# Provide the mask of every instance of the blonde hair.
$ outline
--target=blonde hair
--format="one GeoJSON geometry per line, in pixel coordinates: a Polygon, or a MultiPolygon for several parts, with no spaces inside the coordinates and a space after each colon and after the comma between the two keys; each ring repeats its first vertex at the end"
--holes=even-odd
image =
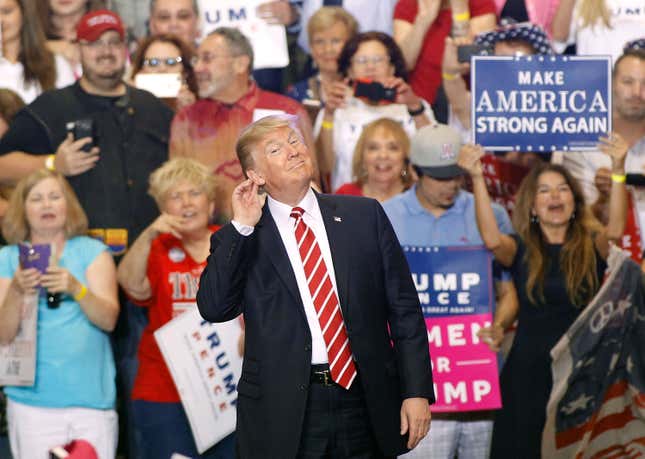
{"type": "Polygon", "coordinates": [[[525,261],[528,267],[528,278],[526,288],[528,298],[534,302],[536,297],[543,302],[544,276],[549,263],[560,263],[568,298],[574,306],[582,307],[594,296],[600,281],[597,277],[596,266],[596,253],[593,238],[602,228],[586,205],[580,186],[568,170],[559,165],[547,163],[535,166],[523,180],[518,191],[512,219],[514,227],[526,246],[525,261]],[[539,224],[532,217],[532,210],[537,192],[539,177],[548,172],[553,172],[563,177],[572,192],[574,201],[574,210],[560,254],[559,260],[549,260],[546,255],[547,251],[547,244],[539,224]]]}
{"type": "Polygon", "coordinates": [[[6,241],[13,244],[28,240],[30,236],[30,228],[26,217],[25,204],[27,197],[33,188],[45,179],[54,178],[60,185],[67,208],[64,231],[66,239],[76,236],[86,234],[88,229],[88,220],[72,188],[62,174],[44,169],[40,169],[30,174],[19,181],[9,200],[8,207],[2,223],[2,233],[6,241]]]}
{"type": "Polygon", "coordinates": [[[365,151],[368,140],[372,138],[380,128],[392,134],[404,154],[404,168],[405,174],[402,173],[401,178],[402,182],[406,188],[411,185],[412,179],[411,174],[407,170],[409,162],[410,140],[407,134],[399,122],[389,118],[380,118],[364,126],[364,127],[355,147],[352,162],[352,174],[354,178],[359,185],[363,185],[367,178],[364,163],[365,151]]]}
{"type": "Polygon", "coordinates": [[[611,14],[606,4],[605,0],[582,0],[578,12],[578,16],[581,18],[583,27],[592,27],[596,25],[599,20],[601,20],[607,28],[611,28],[610,19],[611,21],[611,14]]]}
{"type": "Polygon", "coordinates": [[[307,24],[308,39],[311,43],[314,34],[328,29],[337,23],[342,23],[345,27],[348,33],[348,38],[354,36],[358,31],[358,24],[356,20],[347,10],[342,7],[334,6],[323,6],[316,11],[310,18],[307,24]]]}
{"type": "Polygon", "coordinates": [[[169,191],[180,183],[185,182],[202,187],[208,198],[209,202],[215,201],[216,187],[216,181],[211,172],[202,164],[192,159],[186,158],[174,158],[164,163],[151,174],[149,178],[149,186],[148,193],[156,202],[159,208],[162,207],[169,191]]]}
{"type": "Polygon", "coordinates": [[[278,129],[287,127],[293,129],[302,140],[303,138],[298,126],[298,116],[287,114],[281,114],[279,115],[273,115],[264,117],[257,121],[249,125],[242,130],[236,144],[236,152],[244,174],[247,178],[246,171],[253,166],[252,152],[256,145],[266,137],[270,133],[278,129]]]}

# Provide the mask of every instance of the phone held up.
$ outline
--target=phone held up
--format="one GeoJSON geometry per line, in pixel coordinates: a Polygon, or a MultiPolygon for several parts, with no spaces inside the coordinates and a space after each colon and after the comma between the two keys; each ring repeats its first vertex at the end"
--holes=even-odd
{"type": "Polygon", "coordinates": [[[68,133],[72,133],[74,140],[77,140],[88,137],[93,140],[85,145],[80,149],[88,154],[95,145],[95,134],[94,123],[92,119],[88,118],[86,118],[66,123],[66,128],[68,133]]]}
{"type": "Polygon", "coordinates": [[[463,63],[470,63],[471,57],[474,56],[490,56],[494,55],[494,51],[492,47],[488,45],[482,45],[472,44],[470,45],[461,45],[457,47],[457,56],[458,62],[463,63]]]}
{"type": "Polygon", "coordinates": [[[357,79],[353,81],[354,95],[355,97],[366,100],[373,103],[384,104],[389,104],[394,102],[396,98],[396,88],[388,88],[382,85],[381,83],[367,79],[357,79]]]}

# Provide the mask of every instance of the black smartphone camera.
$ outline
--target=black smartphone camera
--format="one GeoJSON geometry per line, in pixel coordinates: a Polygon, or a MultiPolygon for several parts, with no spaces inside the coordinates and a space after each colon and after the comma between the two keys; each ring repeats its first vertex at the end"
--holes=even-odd
{"type": "Polygon", "coordinates": [[[491,56],[495,54],[493,48],[487,45],[482,45],[472,44],[470,45],[461,45],[457,47],[457,56],[458,62],[465,63],[470,63],[471,56],[491,56]]]}
{"type": "Polygon", "coordinates": [[[72,133],[74,140],[78,140],[82,138],[89,137],[93,140],[92,141],[84,145],[81,150],[85,152],[89,153],[95,144],[95,140],[94,123],[92,119],[86,118],[67,123],[67,131],[72,133]]]}
{"type": "Polygon", "coordinates": [[[638,187],[645,187],[645,175],[637,173],[627,173],[626,176],[626,185],[630,185],[638,187]]]}
{"type": "Polygon", "coordinates": [[[394,102],[396,98],[396,88],[386,88],[381,83],[369,80],[354,80],[354,97],[366,99],[373,103],[386,104],[394,102]]]}

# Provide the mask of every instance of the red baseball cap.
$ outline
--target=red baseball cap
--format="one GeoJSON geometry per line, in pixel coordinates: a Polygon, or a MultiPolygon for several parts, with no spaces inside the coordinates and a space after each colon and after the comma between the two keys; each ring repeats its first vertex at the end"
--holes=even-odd
{"type": "Polygon", "coordinates": [[[115,13],[109,10],[103,10],[90,11],[82,17],[78,23],[76,31],[77,40],[84,40],[90,42],[94,42],[105,32],[109,30],[114,30],[118,32],[122,40],[124,39],[124,28],[120,17],[115,13]]]}

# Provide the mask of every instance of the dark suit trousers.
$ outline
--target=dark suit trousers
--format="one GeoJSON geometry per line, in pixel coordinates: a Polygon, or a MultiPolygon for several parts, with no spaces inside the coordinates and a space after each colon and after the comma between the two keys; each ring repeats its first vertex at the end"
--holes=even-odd
{"type": "Polygon", "coordinates": [[[377,446],[370,423],[364,396],[358,376],[348,391],[335,384],[328,385],[312,382],[309,387],[307,405],[300,443],[297,456],[298,459],[312,459],[316,458],[335,459],[385,459],[377,446]]]}

